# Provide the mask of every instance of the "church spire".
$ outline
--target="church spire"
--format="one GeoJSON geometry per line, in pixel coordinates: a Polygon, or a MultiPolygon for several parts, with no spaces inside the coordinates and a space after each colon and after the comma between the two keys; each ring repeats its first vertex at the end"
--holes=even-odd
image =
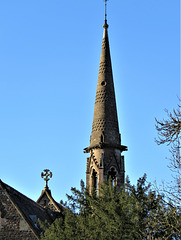
{"type": "Polygon", "coordinates": [[[104,29],[103,39],[102,44],[102,48],[99,69],[99,71],[97,87],[95,104],[91,138],[90,147],[94,147],[101,142],[106,143],[117,145],[120,143],[119,138],[119,132],[117,114],[115,98],[114,86],[111,61],[109,45],[108,32],[108,27],[107,20],[105,20],[105,24],[103,25],[104,29]],[[102,140],[101,138],[102,135],[102,140]]]}
{"type": "Polygon", "coordinates": [[[103,26],[104,30],[103,37],[101,55],[99,69],[99,73],[98,78],[96,95],[93,120],[92,131],[89,150],[95,148],[102,146],[115,147],[125,150],[124,147],[120,145],[120,137],[118,123],[115,95],[112,68],[110,52],[108,34],[107,14],[106,7],[107,0],[105,0],[105,22],[103,26]]]}
{"type": "Polygon", "coordinates": [[[127,150],[126,146],[121,145],[121,139],[119,131],[117,112],[114,86],[110,51],[108,34],[107,13],[107,0],[105,0],[105,22],[103,26],[104,30],[102,44],[101,56],[100,61],[96,95],[92,128],[92,131],[90,141],[90,146],[84,150],[86,152],[90,152],[90,158],[87,159],[87,188],[91,189],[92,187],[96,187],[96,183],[99,187],[103,180],[107,180],[109,176],[114,180],[114,184],[120,186],[124,184],[124,158],[121,154],[121,152],[127,150]]]}

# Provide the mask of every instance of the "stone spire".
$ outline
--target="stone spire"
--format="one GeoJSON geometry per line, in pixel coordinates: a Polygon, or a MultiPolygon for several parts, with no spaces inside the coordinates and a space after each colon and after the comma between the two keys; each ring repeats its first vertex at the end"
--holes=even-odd
{"type": "Polygon", "coordinates": [[[103,181],[107,181],[110,177],[113,184],[119,187],[124,185],[124,177],[125,173],[124,166],[124,157],[121,152],[127,150],[126,146],[121,145],[121,137],[119,131],[117,112],[113,79],[112,67],[111,60],[109,44],[106,5],[107,0],[105,0],[105,22],[103,26],[104,30],[103,37],[101,54],[99,70],[97,86],[93,120],[91,137],[90,140],[90,146],[84,149],[86,153],[90,153],[90,157],[87,160],[86,185],[89,190],[96,189],[99,193],[99,188],[103,181]]]}
{"type": "Polygon", "coordinates": [[[114,87],[112,70],[110,53],[108,35],[108,25],[106,19],[104,26],[104,32],[102,44],[101,58],[100,61],[99,71],[97,87],[95,103],[94,114],[92,129],[91,139],[90,143],[90,147],[96,147],[100,143],[102,143],[114,145],[118,145],[120,143],[119,136],[119,132],[117,114],[114,87]]]}
{"type": "MultiPolygon", "coordinates": [[[[98,79],[94,111],[94,114],[92,128],[92,132],[90,141],[90,145],[88,149],[89,150],[93,148],[99,148],[100,146],[115,147],[120,149],[125,150],[125,146],[121,146],[120,139],[116,104],[114,86],[112,69],[110,53],[108,34],[108,25],[105,17],[105,22],[103,26],[104,30],[103,36],[102,47],[100,62],[98,79]]],[[[106,18],[106,13],[105,16],[106,18]]]]}

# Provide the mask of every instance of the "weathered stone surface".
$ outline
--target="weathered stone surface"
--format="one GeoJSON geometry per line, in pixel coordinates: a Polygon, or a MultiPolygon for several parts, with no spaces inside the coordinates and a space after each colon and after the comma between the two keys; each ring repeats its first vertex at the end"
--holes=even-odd
{"type": "Polygon", "coordinates": [[[6,191],[4,184],[3,185],[1,181],[0,186],[0,207],[1,211],[0,224],[0,239],[3,240],[10,240],[12,239],[17,240],[21,239],[34,240],[39,238],[31,231],[31,230],[29,226],[23,218],[10,198],[7,192],[6,191]]]}
{"type": "Polygon", "coordinates": [[[92,130],[90,141],[90,146],[84,150],[86,152],[90,152],[90,156],[87,160],[86,181],[86,185],[90,192],[92,188],[98,188],[102,182],[110,177],[112,178],[113,184],[119,187],[124,184],[124,177],[125,173],[124,166],[124,157],[121,155],[122,151],[128,150],[126,146],[121,145],[121,137],[119,132],[117,112],[114,86],[110,53],[108,34],[108,29],[107,20],[105,20],[104,28],[104,32],[102,44],[102,48],[100,62],[98,79],[94,111],[94,115],[93,119],[92,130]]]}
{"type": "MultiPolygon", "coordinates": [[[[59,217],[61,213],[57,206],[56,212],[50,208],[44,207],[28,198],[16,190],[4,183],[0,179],[0,240],[32,240],[39,239],[40,234],[42,230],[37,222],[39,218],[43,223],[46,219],[50,224],[54,221],[56,217],[59,217]]],[[[49,201],[52,202],[52,200],[49,201]]]]}

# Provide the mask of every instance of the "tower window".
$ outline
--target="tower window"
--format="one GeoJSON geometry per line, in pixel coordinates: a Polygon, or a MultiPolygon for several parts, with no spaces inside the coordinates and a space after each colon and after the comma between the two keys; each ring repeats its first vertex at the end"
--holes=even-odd
{"type": "Polygon", "coordinates": [[[102,133],[101,135],[101,143],[105,142],[104,141],[104,137],[102,133]]]}
{"type": "Polygon", "coordinates": [[[97,192],[98,187],[98,183],[97,172],[96,173],[95,169],[93,169],[92,176],[92,187],[93,191],[97,192]]]}
{"type": "Polygon", "coordinates": [[[108,173],[108,180],[111,179],[112,186],[116,186],[117,182],[116,173],[115,169],[112,167],[108,173]]]}

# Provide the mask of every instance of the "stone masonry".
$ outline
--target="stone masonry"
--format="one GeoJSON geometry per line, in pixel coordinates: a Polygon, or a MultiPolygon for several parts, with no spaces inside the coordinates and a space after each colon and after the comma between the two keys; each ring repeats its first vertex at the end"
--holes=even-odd
{"type": "Polygon", "coordinates": [[[110,178],[112,179],[112,184],[119,187],[123,185],[125,176],[124,161],[124,157],[120,154],[128,148],[125,146],[121,145],[121,136],[119,130],[117,112],[114,86],[110,52],[108,34],[108,27],[107,20],[105,19],[103,39],[102,43],[102,47],[99,70],[95,103],[91,137],[90,140],[90,146],[84,149],[86,153],[90,153],[90,157],[87,158],[86,185],[90,192],[95,188],[99,193],[99,188],[102,183],[110,178]]]}

